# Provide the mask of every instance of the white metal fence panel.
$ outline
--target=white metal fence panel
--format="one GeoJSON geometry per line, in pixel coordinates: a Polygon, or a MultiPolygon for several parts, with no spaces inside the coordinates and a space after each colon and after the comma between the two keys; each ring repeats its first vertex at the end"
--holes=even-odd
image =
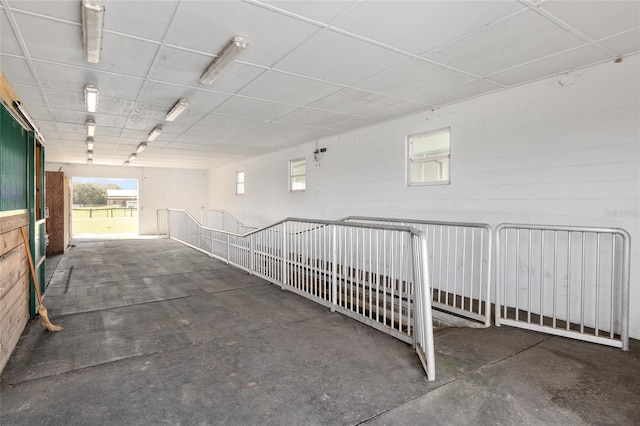
{"type": "Polygon", "coordinates": [[[427,241],[428,262],[431,266],[429,280],[431,285],[433,307],[481,322],[488,327],[491,323],[492,252],[493,246],[493,229],[488,224],[474,223],[447,222],[400,219],[359,217],[348,217],[344,221],[409,226],[425,233],[427,241]]]}
{"type": "Polygon", "coordinates": [[[203,209],[201,212],[201,224],[205,227],[217,230],[231,232],[237,234],[244,234],[256,229],[257,227],[242,224],[240,221],[224,210],[218,209],[203,209]]]}
{"type": "Polygon", "coordinates": [[[619,229],[509,224],[502,224],[497,229],[497,251],[498,301],[495,312],[497,325],[504,324],[622,348],[628,350],[630,238],[626,231],[619,229]]]}
{"type": "Polygon", "coordinates": [[[271,226],[253,231],[244,235],[203,227],[187,211],[169,209],[167,233],[171,238],[226,261],[290,290],[376,328],[406,342],[414,344],[430,381],[435,379],[433,336],[428,268],[421,252],[427,248],[424,233],[405,226],[288,219],[271,226]]]}

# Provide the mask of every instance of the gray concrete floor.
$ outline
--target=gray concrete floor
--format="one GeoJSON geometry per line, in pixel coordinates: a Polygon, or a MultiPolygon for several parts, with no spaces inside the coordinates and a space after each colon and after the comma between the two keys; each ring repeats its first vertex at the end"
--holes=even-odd
{"type": "Polygon", "coordinates": [[[29,323],[0,379],[0,425],[282,424],[287,425],[326,424],[408,425],[427,424],[519,424],[562,425],[595,424],[640,425],[640,343],[633,340],[630,352],[507,327],[483,329],[449,328],[436,331],[436,382],[428,382],[413,348],[384,334],[170,240],[80,240],[64,255],[47,260],[50,279],[45,300],[53,323],[66,327],[61,333],[45,333],[37,320],[29,323]]]}

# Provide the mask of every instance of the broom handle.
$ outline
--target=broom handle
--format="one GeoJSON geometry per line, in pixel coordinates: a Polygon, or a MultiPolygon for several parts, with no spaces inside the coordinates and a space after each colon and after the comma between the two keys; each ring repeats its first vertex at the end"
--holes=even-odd
{"type": "Polygon", "coordinates": [[[42,296],[40,290],[38,281],[33,261],[30,250],[30,246],[28,240],[24,227],[20,227],[23,238],[31,272],[33,278],[35,290],[37,296],[38,304],[42,307],[42,296]]]}

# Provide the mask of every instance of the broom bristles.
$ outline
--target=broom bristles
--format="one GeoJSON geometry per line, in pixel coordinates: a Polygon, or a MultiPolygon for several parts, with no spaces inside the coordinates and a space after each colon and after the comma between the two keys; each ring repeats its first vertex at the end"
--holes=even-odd
{"type": "Polygon", "coordinates": [[[63,327],[52,324],[49,319],[47,309],[43,306],[41,305],[38,310],[40,317],[40,321],[43,327],[47,330],[53,332],[62,331],[63,327]]]}

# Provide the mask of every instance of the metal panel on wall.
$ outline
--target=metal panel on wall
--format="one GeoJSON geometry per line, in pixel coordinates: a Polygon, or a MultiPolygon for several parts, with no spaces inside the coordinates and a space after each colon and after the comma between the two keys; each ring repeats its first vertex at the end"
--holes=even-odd
{"type": "Polygon", "coordinates": [[[26,209],[28,204],[27,165],[29,133],[16,121],[5,105],[0,103],[0,211],[6,211],[26,209]]]}

